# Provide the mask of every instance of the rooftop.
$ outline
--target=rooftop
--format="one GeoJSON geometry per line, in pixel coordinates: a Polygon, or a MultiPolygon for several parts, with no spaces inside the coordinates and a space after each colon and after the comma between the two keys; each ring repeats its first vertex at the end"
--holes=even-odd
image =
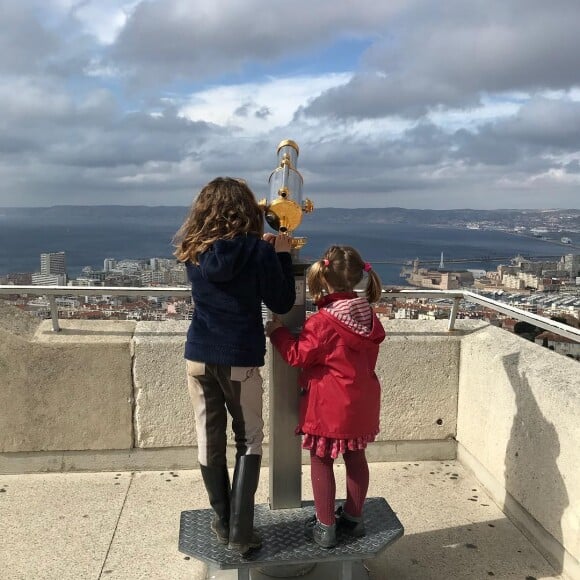
{"type": "MultiPolygon", "coordinates": [[[[170,471],[4,475],[0,476],[1,533],[0,556],[3,580],[27,579],[167,579],[200,580],[206,578],[205,565],[177,551],[180,511],[209,507],[199,470],[170,471]]],[[[562,578],[502,512],[475,478],[457,461],[440,461],[370,463],[370,496],[385,497],[405,525],[406,535],[375,559],[365,563],[373,579],[469,580],[493,577],[500,579],[562,578]]],[[[267,469],[263,469],[256,501],[267,504],[267,469]]],[[[303,499],[313,499],[306,466],[303,471],[303,499]]],[[[338,489],[344,489],[344,466],[336,467],[338,489]]]]}
{"type": "MultiPolygon", "coordinates": [[[[51,321],[36,322],[18,309],[0,306],[0,580],[107,578],[205,578],[205,565],[177,552],[180,511],[209,507],[195,459],[196,439],[183,369],[183,339],[188,322],[61,321],[61,332],[53,332],[51,321]]],[[[377,371],[383,387],[380,437],[367,449],[372,471],[369,497],[384,496],[405,526],[405,536],[367,564],[371,578],[431,580],[501,578],[537,579],[552,578],[580,579],[580,422],[580,376],[578,362],[483,322],[458,320],[451,332],[447,321],[390,320],[385,322],[388,337],[380,350],[377,371]]],[[[264,367],[266,440],[264,464],[257,501],[267,503],[269,450],[269,366],[264,367]]],[[[547,320],[543,326],[576,338],[578,331],[547,320]]],[[[307,466],[303,466],[303,500],[312,499],[307,466]]],[[[337,466],[338,491],[344,490],[344,469],[337,466]]]]}

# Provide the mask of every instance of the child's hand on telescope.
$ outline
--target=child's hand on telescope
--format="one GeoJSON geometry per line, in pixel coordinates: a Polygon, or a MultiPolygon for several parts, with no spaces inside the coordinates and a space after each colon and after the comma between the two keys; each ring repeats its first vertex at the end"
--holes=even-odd
{"type": "Polygon", "coordinates": [[[283,233],[276,235],[274,246],[277,253],[287,252],[290,253],[292,246],[292,238],[288,234],[283,233]]]}
{"type": "Polygon", "coordinates": [[[273,318],[273,319],[266,322],[265,328],[265,332],[266,336],[270,337],[273,332],[279,328],[283,326],[284,326],[280,320],[275,314],[273,318]]]}
{"type": "Polygon", "coordinates": [[[276,235],[272,233],[264,233],[262,239],[268,243],[272,245],[274,245],[276,240],[276,235]]]}

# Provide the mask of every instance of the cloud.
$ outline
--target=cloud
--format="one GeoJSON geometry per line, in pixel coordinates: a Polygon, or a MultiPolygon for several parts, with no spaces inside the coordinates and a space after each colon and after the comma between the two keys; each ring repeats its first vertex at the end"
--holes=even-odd
{"type": "Polygon", "coordinates": [[[580,18],[580,5],[571,0],[459,1],[414,0],[387,2],[330,3],[298,0],[288,7],[263,0],[232,1],[224,5],[208,0],[31,0],[24,2],[0,1],[0,183],[0,205],[48,205],[61,203],[188,204],[193,193],[218,174],[245,177],[259,197],[268,194],[268,176],[276,164],[276,144],[289,137],[300,144],[299,168],[305,179],[304,193],[319,206],[488,207],[578,206],[580,146],[580,69],[576,63],[580,40],[575,27],[580,18]]]}
{"type": "Polygon", "coordinates": [[[346,85],[330,89],[306,107],[302,113],[309,116],[355,119],[393,115],[417,118],[433,110],[471,107],[480,103],[484,94],[517,91],[532,92],[549,88],[566,89],[580,85],[580,72],[576,56],[580,51],[580,36],[577,32],[578,4],[572,0],[560,0],[550,3],[539,1],[516,0],[507,3],[496,0],[475,0],[471,2],[452,0],[442,3],[425,0],[420,7],[413,6],[387,25],[385,39],[374,44],[362,59],[364,66],[346,85]]]}
{"type": "Polygon", "coordinates": [[[271,116],[272,112],[270,108],[266,106],[262,106],[254,112],[254,116],[259,119],[266,119],[271,116]]]}
{"type": "Polygon", "coordinates": [[[58,35],[42,26],[33,7],[37,6],[36,2],[25,3],[8,0],[0,0],[0,74],[17,75],[36,73],[42,69],[42,63],[59,49],[61,44],[58,35]]]}
{"type": "Polygon", "coordinates": [[[85,31],[95,37],[100,44],[108,45],[113,43],[126,24],[132,11],[139,4],[139,0],[87,0],[83,1],[71,2],[70,11],[70,16],[76,19],[85,31]]]}
{"type": "Polygon", "coordinates": [[[140,4],[133,10],[109,55],[112,61],[132,71],[136,82],[166,81],[175,78],[196,80],[218,78],[227,73],[238,73],[249,63],[273,63],[283,61],[297,54],[307,55],[308,51],[334,41],[338,37],[366,37],[379,35],[383,23],[412,1],[394,0],[390,2],[359,1],[355,9],[350,3],[338,3],[325,0],[316,1],[296,0],[290,5],[282,5],[266,0],[234,0],[225,4],[209,0],[199,0],[193,3],[188,0],[151,0],[140,4]],[[140,75],[144,71],[148,72],[146,78],[140,75]]]}
{"type": "Polygon", "coordinates": [[[580,151],[580,102],[574,101],[549,99],[537,97],[522,106],[518,113],[498,121],[485,123],[474,132],[463,130],[457,132],[457,155],[467,162],[509,166],[523,163],[534,164],[543,170],[558,163],[559,158],[565,158],[570,152],[580,151]]]}
{"type": "Polygon", "coordinates": [[[175,103],[180,109],[182,115],[192,120],[203,120],[229,127],[236,131],[244,131],[248,136],[266,132],[275,127],[285,126],[291,122],[297,109],[329,88],[346,82],[350,76],[348,73],[337,74],[333,73],[314,76],[272,77],[260,82],[233,84],[212,87],[194,92],[185,99],[175,99],[175,103]]]}

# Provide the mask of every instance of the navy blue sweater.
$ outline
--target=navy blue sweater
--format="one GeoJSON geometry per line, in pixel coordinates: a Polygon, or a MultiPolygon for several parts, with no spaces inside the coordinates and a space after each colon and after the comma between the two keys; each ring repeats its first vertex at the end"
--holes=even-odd
{"type": "Polygon", "coordinates": [[[272,245],[254,236],[241,235],[229,240],[218,240],[210,249],[199,255],[199,266],[190,262],[186,264],[189,279],[192,284],[194,311],[185,346],[185,359],[228,366],[263,366],[266,344],[261,309],[262,300],[272,312],[280,314],[288,312],[295,302],[295,287],[290,253],[276,253],[272,245]]]}

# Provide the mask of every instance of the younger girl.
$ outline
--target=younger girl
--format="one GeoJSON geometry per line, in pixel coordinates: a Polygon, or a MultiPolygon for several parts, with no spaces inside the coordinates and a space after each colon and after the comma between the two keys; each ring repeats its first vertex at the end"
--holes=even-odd
{"type": "Polygon", "coordinates": [[[262,402],[262,378],[258,367],[264,366],[265,340],[261,309],[262,301],[272,312],[285,313],[291,309],[295,300],[295,289],[291,258],[291,240],[288,236],[267,234],[263,240],[263,213],[252,192],[242,180],[219,177],[207,184],[198,195],[184,224],[176,235],[176,258],[185,263],[192,288],[194,310],[185,348],[187,363],[188,386],[195,413],[199,461],[202,477],[215,515],[211,526],[218,540],[244,556],[250,549],[260,547],[261,541],[253,529],[254,495],[258,484],[263,437],[262,402]],[[231,487],[226,462],[226,407],[231,415],[236,447],[236,463],[231,487]]]}
{"type": "Polygon", "coordinates": [[[297,432],[304,434],[302,447],[310,451],[312,480],[316,517],[306,523],[306,533],[325,549],[335,546],[337,525],[350,535],[361,536],[365,533],[362,511],[369,484],[369,472],[365,454],[366,443],[373,441],[379,430],[380,384],[374,371],[380,344],[385,339],[385,332],[369,303],[378,301],[381,293],[381,281],[369,264],[364,262],[356,250],[347,246],[332,246],[309,270],[307,278],[310,293],[320,310],[307,320],[299,337],[295,337],[276,319],[267,324],[266,331],[273,344],[288,364],[302,369],[299,381],[303,396],[301,401],[300,420],[297,432]],[[347,476],[346,503],[335,512],[336,489],[333,468],[334,458],[343,453],[347,476]],[[357,297],[354,288],[367,272],[366,297],[357,297]]]}

